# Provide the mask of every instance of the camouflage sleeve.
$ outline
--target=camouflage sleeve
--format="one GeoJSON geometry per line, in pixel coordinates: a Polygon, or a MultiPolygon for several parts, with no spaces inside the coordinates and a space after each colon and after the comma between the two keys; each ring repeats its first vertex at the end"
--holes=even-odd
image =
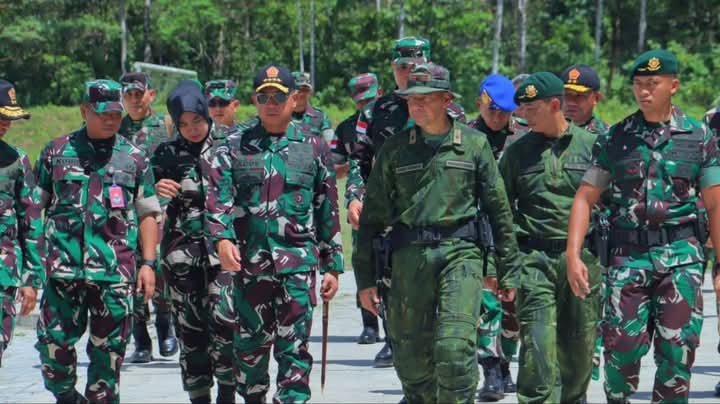
{"type": "Polygon", "coordinates": [[[327,115],[325,113],[322,123],[321,128],[320,128],[322,136],[326,143],[326,144],[330,144],[333,139],[335,135],[331,122],[327,115]]]}
{"type": "Polygon", "coordinates": [[[608,132],[605,136],[598,136],[593,149],[593,164],[585,173],[582,181],[597,188],[604,192],[609,187],[612,180],[610,169],[610,164],[607,151],[607,145],[612,132],[608,132]]]}
{"type": "Polygon", "coordinates": [[[18,220],[18,240],[21,245],[23,254],[22,285],[41,289],[45,280],[45,275],[41,253],[44,241],[44,235],[39,202],[40,191],[36,184],[36,180],[29,160],[26,154],[22,153],[20,163],[21,173],[15,181],[16,209],[18,220]]]}
{"type": "Polygon", "coordinates": [[[378,157],[375,168],[371,173],[368,182],[368,187],[362,212],[360,216],[360,225],[357,237],[357,244],[353,250],[352,261],[358,291],[375,285],[374,252],[372,246],[372,239],[382,232],[386,226],[391,225],[392,218],[391,208],[392,204],[391,193],[393,186],[392,181],[391,152],[387,152],[388,148],[384,148],[385,152],[381,152],[378,157]]]}
{"type": "Polygon", "coordinates": [[[367,130],[369,123],[369,114],[368,110],[364,110],[359,116],[356,125],[356,140],[353,144],[349,162],[349,171],[347,177],[345,196],[347,206],[353,200],[363,201],[365,192],[365,185],[364,174],[370,173],[374,152],[372,142],[367,135],[367,130]]]}
{"type": "Polygon", "coordinates": [[[134,207],[140,219],[148,215],[154,215],[161,214],[162,212],[155,190],[155,179],[147,157],[143,153],[136,161],[138,162],[136,184],[137,182],[134,207]]]}
{"type": "Polygon", "coordinates": [[[38,192],[38,198],[39,206],[41,210],[48,207],[52,193],[52,160],[51,151],[52,149],[51,144],[47,144],[42,151],[35,166],[35,177],[37,182],[38,192]]]}
{"type": "Polygon", "coordinates": [[[315,221],[317,230],[317,239],[319,243],[320,261],[320,272],[343,272],[342,236],[340,231],[337,187],[334,168],[330,167],[331,161],[330,150],[324,141],[321,145],[321,153],[318,159],[319,167],[315,181],[315,188],[313,204],[315,221]]]}
{"type": "Polygon", "coordinates": [[[718,147],[717,142],[717,138],[707,125],[703,124],[702,127],[704,134],[702,146],[702,158],[703,160],[700,173],[700,187],[702,189],[720,184],[720,167],[718,147]]]}
{"type": "Polygon", "coordinates": [[[482,142],[482,147],[477,164],[479,173],[477,186],[481,200],[483,209],[488,213],[496,246],[497,262],[497,277],[502,288],[519,288],[519,251],[513,225],[513,215],[508,193],[505,188],[505,184],[493,156],[489,142],[482,142]]]}
{"type": "Polygon", "coordinates": [[[236,237],[232,223],[233,221],[233,212],[235,187],[233,186],[231,157],[228,145],[217,147],[214,157],[209,158],[209,162],[204,162],[203,174],[207,182],[206,209],[206,228],[209,234],[210,241],[213,245],[220,240],[227,239],[235,241],[236,237]]]}

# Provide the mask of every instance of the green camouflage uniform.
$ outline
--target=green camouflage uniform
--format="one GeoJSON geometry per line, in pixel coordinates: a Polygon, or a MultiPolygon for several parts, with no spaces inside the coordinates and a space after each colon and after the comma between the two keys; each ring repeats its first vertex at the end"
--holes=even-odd
{"type": "Polygon", "coordinates": [[[44,254],[42,224],[39,206],[39,195],[34,175],[28,158],[25,152],[0,140],[0,247],[3,252],[0,261],[0,367],[2,363],[2,354],[10,342],[13,333],[15,317],[15,299],[19,287],[29,286],[38,289],[44,285],[45,273],[41,256],[41,250],[44,254]]]}
{"type": "Polygon", "coordinates": [[[263,400],[270,386],[268,371],[270,350],[273,345],[278,366],[276,402],[304,402],[310,399],[309,379],[312,361],[308,346],[313,308],[316,304],[316,272],[343,272],[341,239],[337,202],[337,189],[328,146],[320,137],[304,133],[292,122],[283,136],[269,135],[260,124],[229,138],[225,145],[219,147],[211,163],[207,201],[208,223],[211,242],[227,239],[238,243],[242,258],[242,270],[235,276],[234,305],[238,318],[239,329],[235,336],[235,351],[236,379],[239,393],[252,402],[263,400]]]}
{"type": "Polygon", "coordinates": [[[697,208],[699,189],[720,184],[720,166],[715,136],[707,127],[674,107],[670,122],[665,124],[647,123],[639,111],[611,127],[594,165],[583,180],[601,189],[610,189],[612,265],[608,275],[603,332],[605,351],[605,390],[608,398],[620,401],[636,391],[641,358],[649,351],[650,340],[654,337],[656,372],[652,398],[653,402],[687,402],[690,384],[690,369],[693,363],[703,321],[702,311],[703,247],[697,239],[694,224],[701,213],[697,208]],[[660,237],[652,243],[648,234],[661,228],[676,237],[660,237]],[[627,236],[633,232],[647,235],[631,243],[627,236]],[[626,232],[625,236],[615,236],[618,230],[626,232]],[[690,228],[687,236],[680,231],[690,228]]]}
{"type": "MultiPolygon", "coordinates": [[[[361,215],[357,246],[353,256],[353,265],[359,291],[375,285],[373,239],[389,226],[393,227],[391,235],[401,230],[409,233],[440,232],[447,229],[459,228],[473,222],[478,214],[478,201],[490,218],[501,264],[497,269],[503,286],[508,287],[515,285],[514,280],[502,277],[507,260],[514,261],[518,249],[512,234],[512,215],[490,146],[484,136],[450,117],[451,130],[444,136],[428,136],[415,124],[386,139],[369,178],[364,208],[361,215]]],[[[483,284],[483,252],[474,241],[450,236],[439,241],[427,242],[392,243],[392,285],[386,297],[388,331],[394,351],[394,364],[408,402],[473,402],[478,379],[478,370],[475,351],[477,325],[480,315],[480,302],[476,297],[483,284]]],[[[442,91],[438,88],[428,87],[422,83],[447,83],[442,87],[449,92],[449,72],[437,64],[419,65],[411,72],[408,93],[442,91]],[[413,80],[414,75],[433,77],[428,81],[413,80]]],[[[489,276],[495,276],[495,266],[490,266],[489,276]]]]}
{"type": "MultiPolygon", "coordinates": [[[[165,123],[165,115],[161,113],[152,113],[140,121],[133,121],[128,114],[123,118],[120,129],[118,133],[123,136],[145,152],[148,157],[151,157],[159,144],[168,139],[167,129],[165,123]]],[[[168,313],[171,309],[171,302],[164,276],[158,265],[158,269],[155,271],[156,279],[156,293],[153,295],[152,300],[156,310],[161,313],[168,313]]],[[[150,320],[150,313],[148,304],[143,302],[142,294],[138,294],[135,303],[135,315],[138,322],[144,323],[150,320]]]]}
{"type": "Polygon", "coordinates": [[[213,385],[213,375],[220,384],[234,386],[232,363],[235,316],[232,305],[233,273],[219,270],[219,261],[212,245],[206,242],[205,203],[207,184],[201,162],[210,159],[216,147],[224,141],[229,132],[222,130],[216,130],[213,125],[206,140],[199,144],[192,144],[180,136],[159,145],[152,158],[151,162],[156,180],[171,179],[182,185],[181,194],[168,201],[160,253],[162,269],[166,277],[171,298],[176,332],[181,341],[180,362],[184,390],[191,392],[209,390],[213,385]]]}
{"type": "MultiPolygon", "coordinates": [[[[532,131],[508,146],[499,164],[510,202],[514,209],[518,243],[523,253],[519,269],[521,282],[516,303],[521,342],[518,379],[518,402],[574,402],[583,399],[592,374],[592,356],[599,314],[600,294],[600,263],[587,249],[583,249],[583,260],[590,269],[590,293],[584,300],[574,296],[567,281],[564,254],[567,237],[567,225],[574,196],[581,183],[584,172],[591,166],[596,135],[579,128],[570,122],[565,132],[556,138],[532,131]]],[[[563,96],[563,82],[552,73],[540,72],[530,76],[518,87],[515,97],[517,103],[527,102],[563,96]]]]}
{"type": "MultiPolygon", "coordinates": [[[[42,372],[46,388],[56,395],[73,391],[76,381],[77,358],[74,346],[86,330],[89,310],[90,314],[90,336],[87,349],[90,360],[85,394],[90,401],[119,402],[119,378],[127,341],[132,328],[133,296],[137,268],[138,224],[143,216],[160,214],[159,204],[155,195],[153,175],[144,152],[120,135],[99,143],[91,140],[83,128],[52,141],[44,148],[36,165],[41,207],[45,208],[44,229],[47,240],[46,266],[49,278],[41,301],[37,348],[40,353],[42,372]],[[118,200],[116,192],[111,199],[111,191],[120,189],[122,200],[118,200]]],[[[89,83],[90,86],[103,86],[110,90],[119,89],[118,83],[103,80],[89,83]]],[[[117,103],[105,102],[104,107],[122,110],[118,95],[117,103]]],[[[95,107],[98,114],[106,111],[95,107]]]]}

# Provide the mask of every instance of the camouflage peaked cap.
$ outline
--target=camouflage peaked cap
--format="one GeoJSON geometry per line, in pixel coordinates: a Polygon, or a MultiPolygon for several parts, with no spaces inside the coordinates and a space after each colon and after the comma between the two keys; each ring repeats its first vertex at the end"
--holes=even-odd
{"type": "Polygon", "coordinates": [[[427,63],[414,67],[409,76],[407,90],[395,90],[398,95],[427,94],[435,92],[447,92],[451,94],[456,98],[462,98],[457,94],[451,91],[452,89],[449,70],[442,66],[432,63],[427,63]]]}
{"type": "Polygon", "coordinates": [[[292,75],[295,81],[295,84],[297,88],[303,87],[307,87],[308,88],[313,89],[310,76],[309,73],[297,71],[293,71],[292,75]]]}
{"type": "Polygon", "coordinates": [[[526,103],[542,99],[546,99],[552,97],[561,97],[564,93],[564,82],[557,76],[550,72],[538,72],[532,74],[522,82],[515,92],[514,98],[515,104],[526,103]]]}
{"type": "Polygon", "coordinates": [[[236,83],[232,80],[223,79],[221,80],[212,80],[205,83],[205,94],[208,100],[216,97],[223,99],[227,101],[232,101],[236,96],[237,88],[236,83]]]}
{"type": "Polygon", "coordinates": [[[129,72],[121,76],[120,81],[122,85],[122,91],[127,92],[134,89],[144,93],[148,89],[152,89],[153,87],[152,82],[148,73],[144,72],[129,72]]]}
{"type": "Polygon", "coordinates": [[[377,76],[372,73],[365,73],[354,77],[347,83],[354,102],[370,99],[374,99],[378,94],[379,86],[377,76]]]}
{"type": "Polygon", "coordinates": [[[679,66],[677,58],[673,54],[666,50],[659,49],[648,51],[640,55],[634,62],[629,71],[629,79],[632,80],[634,76],[670,75],[679,73],[679,66]]]}
{"type": "Polygon", "coordinates": [[[85,88],[83,96],[83,102],[90,104],[96,113],[117,112],[123,112],[123,105],[121,101],[121,93],[122,87],[118,82],[111,80],[94,80],[85,82],[85,88]]]}
{"type": "Polygon", "coordinates": [[[416,65],[430,62],[431,45],[429,40],[423,38],[411,37],[406,37],[397,40],[394,45],[391,57],[392,62],[399,65],[412,64],[416,65]]]}

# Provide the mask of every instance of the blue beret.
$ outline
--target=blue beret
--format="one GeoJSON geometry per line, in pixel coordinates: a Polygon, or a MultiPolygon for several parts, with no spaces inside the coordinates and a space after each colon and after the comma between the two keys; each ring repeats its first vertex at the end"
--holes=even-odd
{"type": "Polygon", "coordinates": [[[517,107],[513,99],[515,91],[515,89],[510,79],[500,74],[491,74],[484,79],[479,88],[478,93],[483,103],[490,104],[491,108],[500,110],[506,112],[513,112],[517,107]]]}

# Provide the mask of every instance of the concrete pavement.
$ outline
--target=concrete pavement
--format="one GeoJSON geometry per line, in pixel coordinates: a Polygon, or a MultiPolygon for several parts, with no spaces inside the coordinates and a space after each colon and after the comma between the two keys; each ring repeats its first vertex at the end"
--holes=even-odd
{"type": "MultiPolygon", "coordinates": [[[[402,396],[400,384],[393,369],[376,369],[372,367],[372,359],[382,345],[359,345],[354,341],[361,329],[359,313],[355,306],[355,284],[352,272],[341,275],[341,287],[337,297],[331,305],[330,313],[327,384],[323,393],[320,389],[320,362],[321,308],[316,309],[311,340],[311,351],[315,359],[311,380],[313,394],[312,401],[320,403],[351,402],[355,403],[398,402],[402,396]]],[[[45,403],[55,402],[52,396],[44,389],[39,367],[38,353],[34,348],[35,332],[31,321],[23,321],[16,330],[14,339],[5,355],[0,373],[0,402],[22,402],[45,403]]],[[[125,364],[122,371],[121,388],[121,401],[130,403],[169,402],[188,402],[186,393],[182,391],[177,356],[142,365],[125,364]]],[[[717,324],[715,300],[711,284],[708,280],[703,291],[705,306],[705,321],[702,336],[702,343],[697,353],[693,374],[690,401],[703,403],[720,402],[713,394],[714,386],[720,379],[720,355],[717,351],[717,324]]],[[[632,398],[633,403],[650,402],[655,367],[651,352],[644,358],[639,390],[632,398]]],[[[79,365],[78,391],[84,390],[88,360],[85,350],[87,334],[77,346],[79,365]]],[[[601,381],[592,381],[588,393],[589,403],[604,402],[601,381]]],[[[516,395],[508,395],[502,402],[516,402],[516,395]]],[[[273,380],[277,367],[271,359],[271,376],[273,380]]],[[[517,361],[511,365],[513,375],[517,375],[517,361]]],[[[134,348],[129,345],[128,355],[134,348]]]]}

